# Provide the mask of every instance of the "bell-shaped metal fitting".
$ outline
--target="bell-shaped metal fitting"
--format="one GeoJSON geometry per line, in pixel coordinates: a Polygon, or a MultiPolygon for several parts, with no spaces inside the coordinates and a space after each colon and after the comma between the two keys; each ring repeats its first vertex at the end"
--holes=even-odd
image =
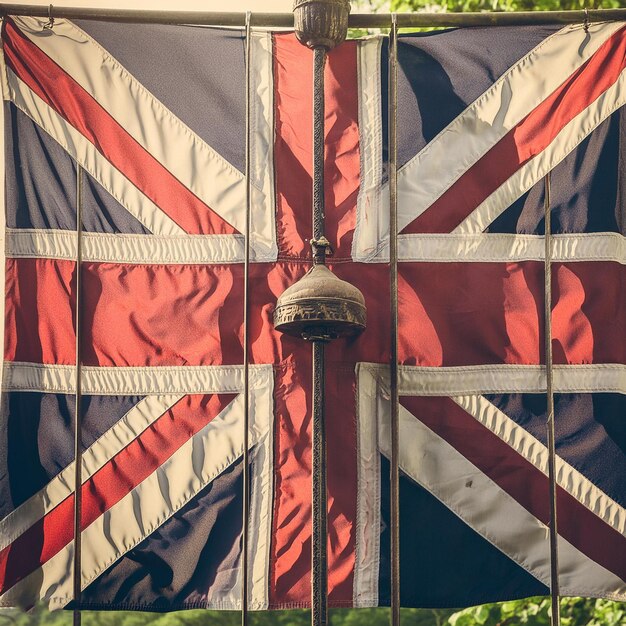
{"type": "Polygon", "coordinates": [[[347,35],[348,21],[350,10],[350,0],[295,0],[294,7],[294,25],[296,36],[300,42],[310,48],[323,48],[330,50],[344,41],[347,35]]]}
{"type": "Polygon", "coordinates": [[[366,310],[364,297],[358,289],[349,283],[336,277],[325,265],[318,264],[312,267],[299,281],[287,288],[278,299],[274,314],[274,324],[276,329],[287,334],[297,336],[312,341],[329,341],[336,338],[354,335],[366,328],[366,310]]]}

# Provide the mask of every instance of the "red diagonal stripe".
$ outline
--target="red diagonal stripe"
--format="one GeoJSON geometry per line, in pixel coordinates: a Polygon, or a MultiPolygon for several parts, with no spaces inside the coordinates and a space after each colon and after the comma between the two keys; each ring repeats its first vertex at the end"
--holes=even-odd
{"type": "MultiPolygon", "coordinates": [[[[161,416],[145,431],[92,476],[82,487],[82,506],[81,529],[85,529],[102,514],[116,504],[176,452],[181,446],[219,414],[234,398],[235,394],[216,394],[212,395],[187,395],[161,416]]],[[[0,594],[5,592],[54,556],[73,540],[74,496],[70,496],[0,552],[0,594]]]]}
{"type": "MultiPolygon", "coordinates": [[[[450,399],[442,397],[403,397],[400,402],[414,416],[451,445],[544,524],[548,524],[550,519],[550,505],[549,482],[547,476],[450,399]]],[[[561,536],[593,560],[626,581],[626,538],[593,513],[561,487],[557,487],[558,529],[561,536]]]]}
{"type": "Polygon", "coordinates": [[[233,234],[238,231],[199,199],[168,170],[148,152],[88,93],[48,56],[22,34],[11,20],[6,19],[4,34],[4,53],[8,64],[16,75],[37,95],[91,142],[101,154],[185,231],[194,234],[233,234]]]}
{"type": "Polygon", "coordinates": [[[593,103],[604,92],[617,81],[626,64],[626,28],[622,28],[609,38],[587,62],[577,70],[554,92],[494,146],[425,211],[404,229],[402,233],[443,233],[452,231],[523,165],[547,148],[564,126],[593,103]]]}

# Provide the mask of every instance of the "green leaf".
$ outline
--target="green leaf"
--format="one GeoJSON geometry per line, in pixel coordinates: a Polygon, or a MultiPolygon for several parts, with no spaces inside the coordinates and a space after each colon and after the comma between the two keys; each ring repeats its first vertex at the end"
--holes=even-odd
{"type": "Polygon", "coordinates": [[[476,623],[482,625],[486,623],[490,615],[490,611],[487,605],[482,605],[477,608],[474,613],[474,618],[475,616],[476,623]]]}

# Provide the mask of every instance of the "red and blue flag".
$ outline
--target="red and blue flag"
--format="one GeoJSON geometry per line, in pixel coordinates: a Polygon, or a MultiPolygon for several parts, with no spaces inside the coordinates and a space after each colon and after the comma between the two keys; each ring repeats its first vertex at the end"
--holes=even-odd
{"type": "MultiPolygon", "coordinates": [[[[309,346],[273,330],[275,299],[311,265],[312,55],[291,34],[252,30],[250,93],[245,93],[245,34],[241,29],[79,22],[7,16],[3,25],[5,162],[3,398],[0,431],[0,605],[72,607],[76,358],[77,168],[84,175],[81,280],[82,608],[160,610],[239,607],[241,592],[243,409],[243,335],[246,103],[249,98],[251,196],[250,341],[250,608],[301,608],[310,604],[310,469],[311,367],[309,346]]],[[[626,600],[626,251],[626,26],[609,22],[588,25],[460,29],[399,37],[399,280],[401,592],[402,606],[456,606],[547,593],[550,579],[544,336],[544,177],[551,173],[552,311],[561,593],[626,600]]],[[[348,41],[330,53],[326,73],[325,233],[332,245],[331,269],[365,293],[369,325],[362,336],[327,347],[329,604],[338,607],[384,606],[390,602],[389,543],[389,241],[386,37],[348,41]]]]}

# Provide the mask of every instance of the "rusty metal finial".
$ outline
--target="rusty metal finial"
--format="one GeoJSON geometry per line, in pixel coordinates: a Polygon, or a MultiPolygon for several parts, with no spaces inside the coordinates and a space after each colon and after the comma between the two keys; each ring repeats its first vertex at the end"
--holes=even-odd
{"type": "Polygon", "coordinates": [[[276,329],[287,334],[297,336],[309,341],[327,341],[356,334],[362,331],[366,326],[366,310],[364,297],[357,288],[335,276],[325,265],[315,264],[302,279],[288,288],[278,299],[274,315],[274,324],[276,329]]]}
{"type": "Polygon", "coordinates": [[[294,25],[296,36],[300,42],[310,48],[323,48],[328,51],[340,44],[345,40],[347,33],[350,4],[349,0],[295,0],[293,9],[294,15],[294,25]]]}

